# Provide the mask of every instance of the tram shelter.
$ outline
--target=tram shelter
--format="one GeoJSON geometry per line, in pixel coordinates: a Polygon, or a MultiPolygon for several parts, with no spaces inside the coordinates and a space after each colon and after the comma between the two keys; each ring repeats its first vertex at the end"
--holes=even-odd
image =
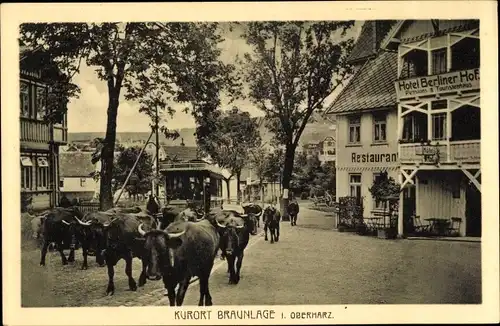
{"type": "Polygon", "coordinates": [[[196,159],[182,162],[161,162],[159,171],[161,174],[164,182],[165,196],[165,202],[170,205],[181,206],[187,205],[189,201],[194,203],[197,207],[203,207],[206,212],[211,208],[221,206],[223,198],[223,189],[222,182],[224,178],[222,170],[216,166],[200,159],[196,159]]]}

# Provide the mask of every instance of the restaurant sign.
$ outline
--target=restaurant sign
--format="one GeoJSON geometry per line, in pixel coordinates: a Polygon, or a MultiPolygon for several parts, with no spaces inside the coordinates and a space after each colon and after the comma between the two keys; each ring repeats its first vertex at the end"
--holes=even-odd
{"type": "Polygon", "coordinates": [[[398,99],[427,96],[439,93],[453,91],[462,91],[478,89],[480,88],[480,81],[479,68],[474,69],[458,71],[443,74],[419,77],[396,81],[395,86],[398,99]]]}

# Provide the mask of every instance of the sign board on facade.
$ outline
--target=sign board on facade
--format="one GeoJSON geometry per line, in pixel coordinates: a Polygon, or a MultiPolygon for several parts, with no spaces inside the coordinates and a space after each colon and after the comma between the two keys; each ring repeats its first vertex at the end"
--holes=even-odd
{"type": "Polygon", "coordinates": [[[416,150],[416,155],[424,156],[423,157],[423,162],[429,163],[433,163],[435,164],[439,162],[439,149],[437,146],[427,145],[422,145],[421,147],[417,147],[416,150]]]}
{"type": "Polygon", "coordinates": [[[479,68],[474,69],[458,71],[443,74],[419,77],[401,80],[395,82],[395,86],[398,99],[427,96],[448,91],[462,91],[478,89],[480,88],[480,81],[479,68]]]}
{"type": "Polygon", "coordinates": [[[398,154],[396,153],[352,153],[351,156],[351,163],[394,163],[398,161],[398,154]]]}

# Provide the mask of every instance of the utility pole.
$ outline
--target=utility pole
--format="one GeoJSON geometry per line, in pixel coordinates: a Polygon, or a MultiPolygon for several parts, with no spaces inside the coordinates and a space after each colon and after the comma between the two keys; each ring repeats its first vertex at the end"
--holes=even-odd
{"type": "Polygon", "coordinates": [[[155,123],[156,141],[156,154],[155,167],[156,165],[155,174],[155,194],[158,198],[159,196],[159,146],[159,123],[158,108],[156,105],[156,119],[155,123]]]}

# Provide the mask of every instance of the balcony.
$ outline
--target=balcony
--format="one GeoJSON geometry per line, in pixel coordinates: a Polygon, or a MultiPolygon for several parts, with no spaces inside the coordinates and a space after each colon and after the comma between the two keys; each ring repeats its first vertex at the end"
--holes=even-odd
{"type": "Polygon", "coordinates": [[[49,143],[50,139],[50,129],[49,124],[44,122],[22,117],[20,119],[20,141],[24,142],[45,143],[43,144],[49,143]]]}
{"type": "Polygon", "coordinates": [[[461,163],[480,163],[480,140],[467,140],[465,141],[453,141],[441,143],[439,144],[423,145],[419,143],[414,143],[400,144],[400,162],[403,164],[433,164],[442,163],[446,164],[461,163]]]}

